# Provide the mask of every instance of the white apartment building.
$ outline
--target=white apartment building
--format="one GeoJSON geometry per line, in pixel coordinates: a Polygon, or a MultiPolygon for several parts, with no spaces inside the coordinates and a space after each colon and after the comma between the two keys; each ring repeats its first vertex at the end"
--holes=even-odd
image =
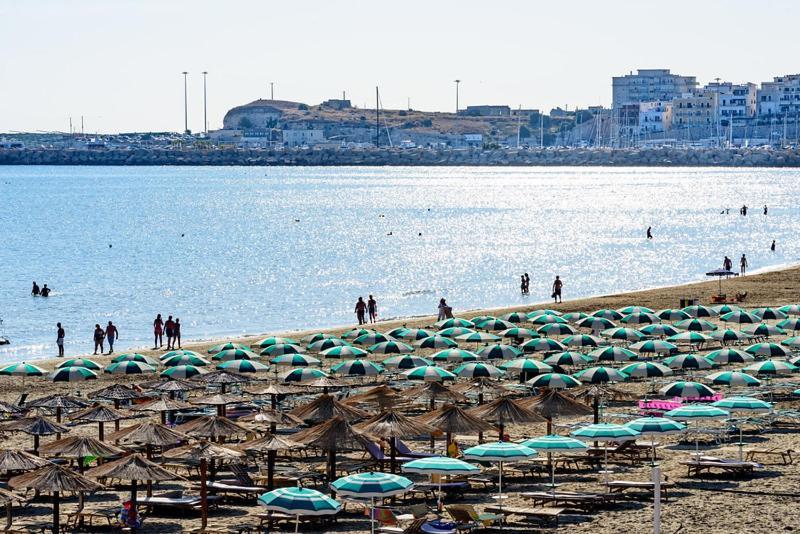
{"type": "Polygon", "coordinates": [[[612,105],[614,109],[619,109],[626,104],[643,102],[668,101],[695,90],[698,86],[695,76],[683,76],[671,73],[669,69],[638,69],[636,74],[631,73],[627,75],[612,78],[612,105]]]}
{"type": "Polygon", "coordinates": [[[324,131],[322,129],[308,128],[287,128],[282,131],[283,144],[289,147],[306,146],[310,146],[322,143],[325,141],[324,131]]]}
{"type": "Polygon", "coordinates": [[[639,114],[638,123],[639,133],[651,133],[668,131],[672,125],[672,102],[653,101],[651,102],[643,102],[639,103],[639,114]]]}
{"type": "Polygon", "coordinates": [[[772,82],[763,82],[757,94],[758,107],[757,111],[759,116],[794,116],[800,113],[800,74],[792,74],[773,78],[772,82]]]}
{"type": "Polygon", "coordinates": [[[714,92],[718,94],[718,113],[721,119],[735,118],[750,118],[756,115],[757,109],[757,85],[753,83],[734,84],[730,82],[717,82],[708,83],[703,89],[704,92],[714,92]]]}

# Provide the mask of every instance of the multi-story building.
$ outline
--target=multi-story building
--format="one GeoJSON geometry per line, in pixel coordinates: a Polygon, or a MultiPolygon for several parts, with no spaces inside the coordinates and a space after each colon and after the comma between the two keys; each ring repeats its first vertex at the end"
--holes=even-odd
{"type": "Polygon", "coordinates": [[[758,115],[763,117],[776,116],[796,116],[800,111],[800,74],[792,74],[773,78],[772,82],[763,82],[757,94],[758,106],[758,115]]]}
{"type": "Polygon", "coordinates": [[[755,116],[757,109],[757,85],[753,83],[735,84],[728,82],[717,82],[708,83],[702,90],[706,92],[714,92],[718,93],[718,108],[720,118],[726,120],[730,118],[737,119],[743,119],[755,116]]]}
{"type": "Polygon", "coordinates": [[[706,91],[700,90],[685,94],[672,100],[672,124],[674,128],[704,127],[711,128],[716,126],[718,119],[719,93],[715,91],[706,91]]]}
{"type": "Polygon", "coordinates": [[[697,88],[698,84],[694,76],[683,76],[671,73],[669,69],[638,69],[636,74],[631,73],[627,75],[612,78],[612,90],[613,94],[612,105],[614,109],[620,109],[624,104],[658,101],[669,101],[683,94],[691,92],[697,88]]]}
{"type": "Polygon", "coordinates": [[[643,102],[639,103],[639,113],[638,124],[640,133],[645,133],[664,132],[670,130],[672,125],[672,102],[654,101],[652,102],[643,102]]]}
{"type": "Polygon", "coordinates": [[[509,106],[505,105],[476,105],[474,106],[467,106],[466,110],[461,110],[457,113],[467,116],[476,116],[487,117],[491,116],[496,117],[506,117],[511,115],[511,110],[509,106]]]}

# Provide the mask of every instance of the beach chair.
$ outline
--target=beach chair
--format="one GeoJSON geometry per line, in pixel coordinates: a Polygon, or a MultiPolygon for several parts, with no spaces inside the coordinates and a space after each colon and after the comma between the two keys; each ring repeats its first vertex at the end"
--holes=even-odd
{"type": "Polygon", "coordinates": [[[790,449],[783,449],[774,447],[772,448],[755,448],[746,451],[745,459],[748,461],[755,461],[757,456],[765,456],[780,457],[784,465],[789,465],[793,463],[793,454],[797,454],[798,451],[790,449]]]}
{"type": "Polygon", "coordinates": [[[464,530],[469,531],[478,528],[486,528],[504,519],[503,515],[492,513],[478,513],[472,505],[462,504],[457,505],[449,505],[445,507],[446,511],[457,524],[457,530],[464,530]]]}
{"type": "Polygon", "coordinates": [[[493,505],[485,508],[488,512],[492,512],[508,516],[514,515],[534,520],[543,525],[551,526],[556,529],[558,528],[559,518],[567,509],[553,506],[529,507],[521,507],[493,505]]]}
{"type": "MultiPolygon", "coordinates": [[[[645,490],[648,496],[653,494],[654,488],[654,483],[650,481],[611,480],[608,484],[609,491],[612,493],[622,493],[629,489],[634,489],[645,490]]],[[[665,501],[668,501],[668,493],[669,489],[673,488],[675,484],[665,481],[660,482],[660,489],[665,501]]]]}
{"type": "Polygon", "coordinates": [[[427,517],[421,517],[413,520],[409,525],[404,528],[389,525],[385,526],[382,526],[374,531],[378,534],[420,534],[422,526],[427,521],[427,517]]]}
{"type": "Polygon", "coordinates": [[[396,438],[395,443],[397,453],[403,455],[404,457],[417,458],[423,458],[437,456],[437,455],[433,453],[429,453],[411,450],[408,445],[401,440],[396,438]]]}
{"type": "MultiPolygon", "coordinates": [[[[391,457],[386,455],[376,443],[365,439],[364,441],[366,450],[375,462],[377,462],[380,468],[383,469],[386,464],[391,462],[391,457]]],[[[415,458],[398,455],[394,458],[397,463],[413,461],[415,458]]]]}

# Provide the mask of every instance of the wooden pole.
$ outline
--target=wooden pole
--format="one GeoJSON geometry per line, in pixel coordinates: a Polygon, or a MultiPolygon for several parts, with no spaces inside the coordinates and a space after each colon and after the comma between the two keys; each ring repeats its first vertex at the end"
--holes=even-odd
{"type": "Polygon", "coordinates": [[[60,530],[60,495],[58,491],[54,491],[52,496],[53,508],[53,530],[54,534],[58,534],[60,530]]]}
{"type": "Polygon", "coordinates": [[[201,499],[201,525],[204,530],[207,525],[207,516],[208,512],[207,503],[207,487],[206,482],[207,462],[205,457],[201,457],[200,464],[201,490],[200,489],[201,499]]]}
{"type": "MultiPolygon", "coordinates": [[[[119,431],[120,424],[120,420],[116,419],[114,422],[115,426],[115,431],[119,431]]],[[[114,399],[114,406],[117,411],[120,407],[120,403],[118,399],[114,399]]]]}

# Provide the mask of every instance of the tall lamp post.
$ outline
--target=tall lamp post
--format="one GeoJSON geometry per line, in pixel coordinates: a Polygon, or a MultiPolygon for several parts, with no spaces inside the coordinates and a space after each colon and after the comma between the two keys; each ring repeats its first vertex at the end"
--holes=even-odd
{"type": "Polygon", "coordinates": [[[457,79],[453,81],[456,85],[456,107],[455,111],[457,116],[459,109],[459,87],[461,80],[457,79]]]}
{"type": "Polygon", "coordinates": [[[207,138],[208,133],[207,112],[207,92],[206,79],[208,72],[203,70],[203,87],[204,109],[204,132],[207,138]]]}
{"type": "Polygon", "coordinates": [[[188,123],[188,91],[187,78],[188,72],[184,70],[182,73],[184,77],[184,104],[185,126],[185,134],[189,134],[188,123]]]}

